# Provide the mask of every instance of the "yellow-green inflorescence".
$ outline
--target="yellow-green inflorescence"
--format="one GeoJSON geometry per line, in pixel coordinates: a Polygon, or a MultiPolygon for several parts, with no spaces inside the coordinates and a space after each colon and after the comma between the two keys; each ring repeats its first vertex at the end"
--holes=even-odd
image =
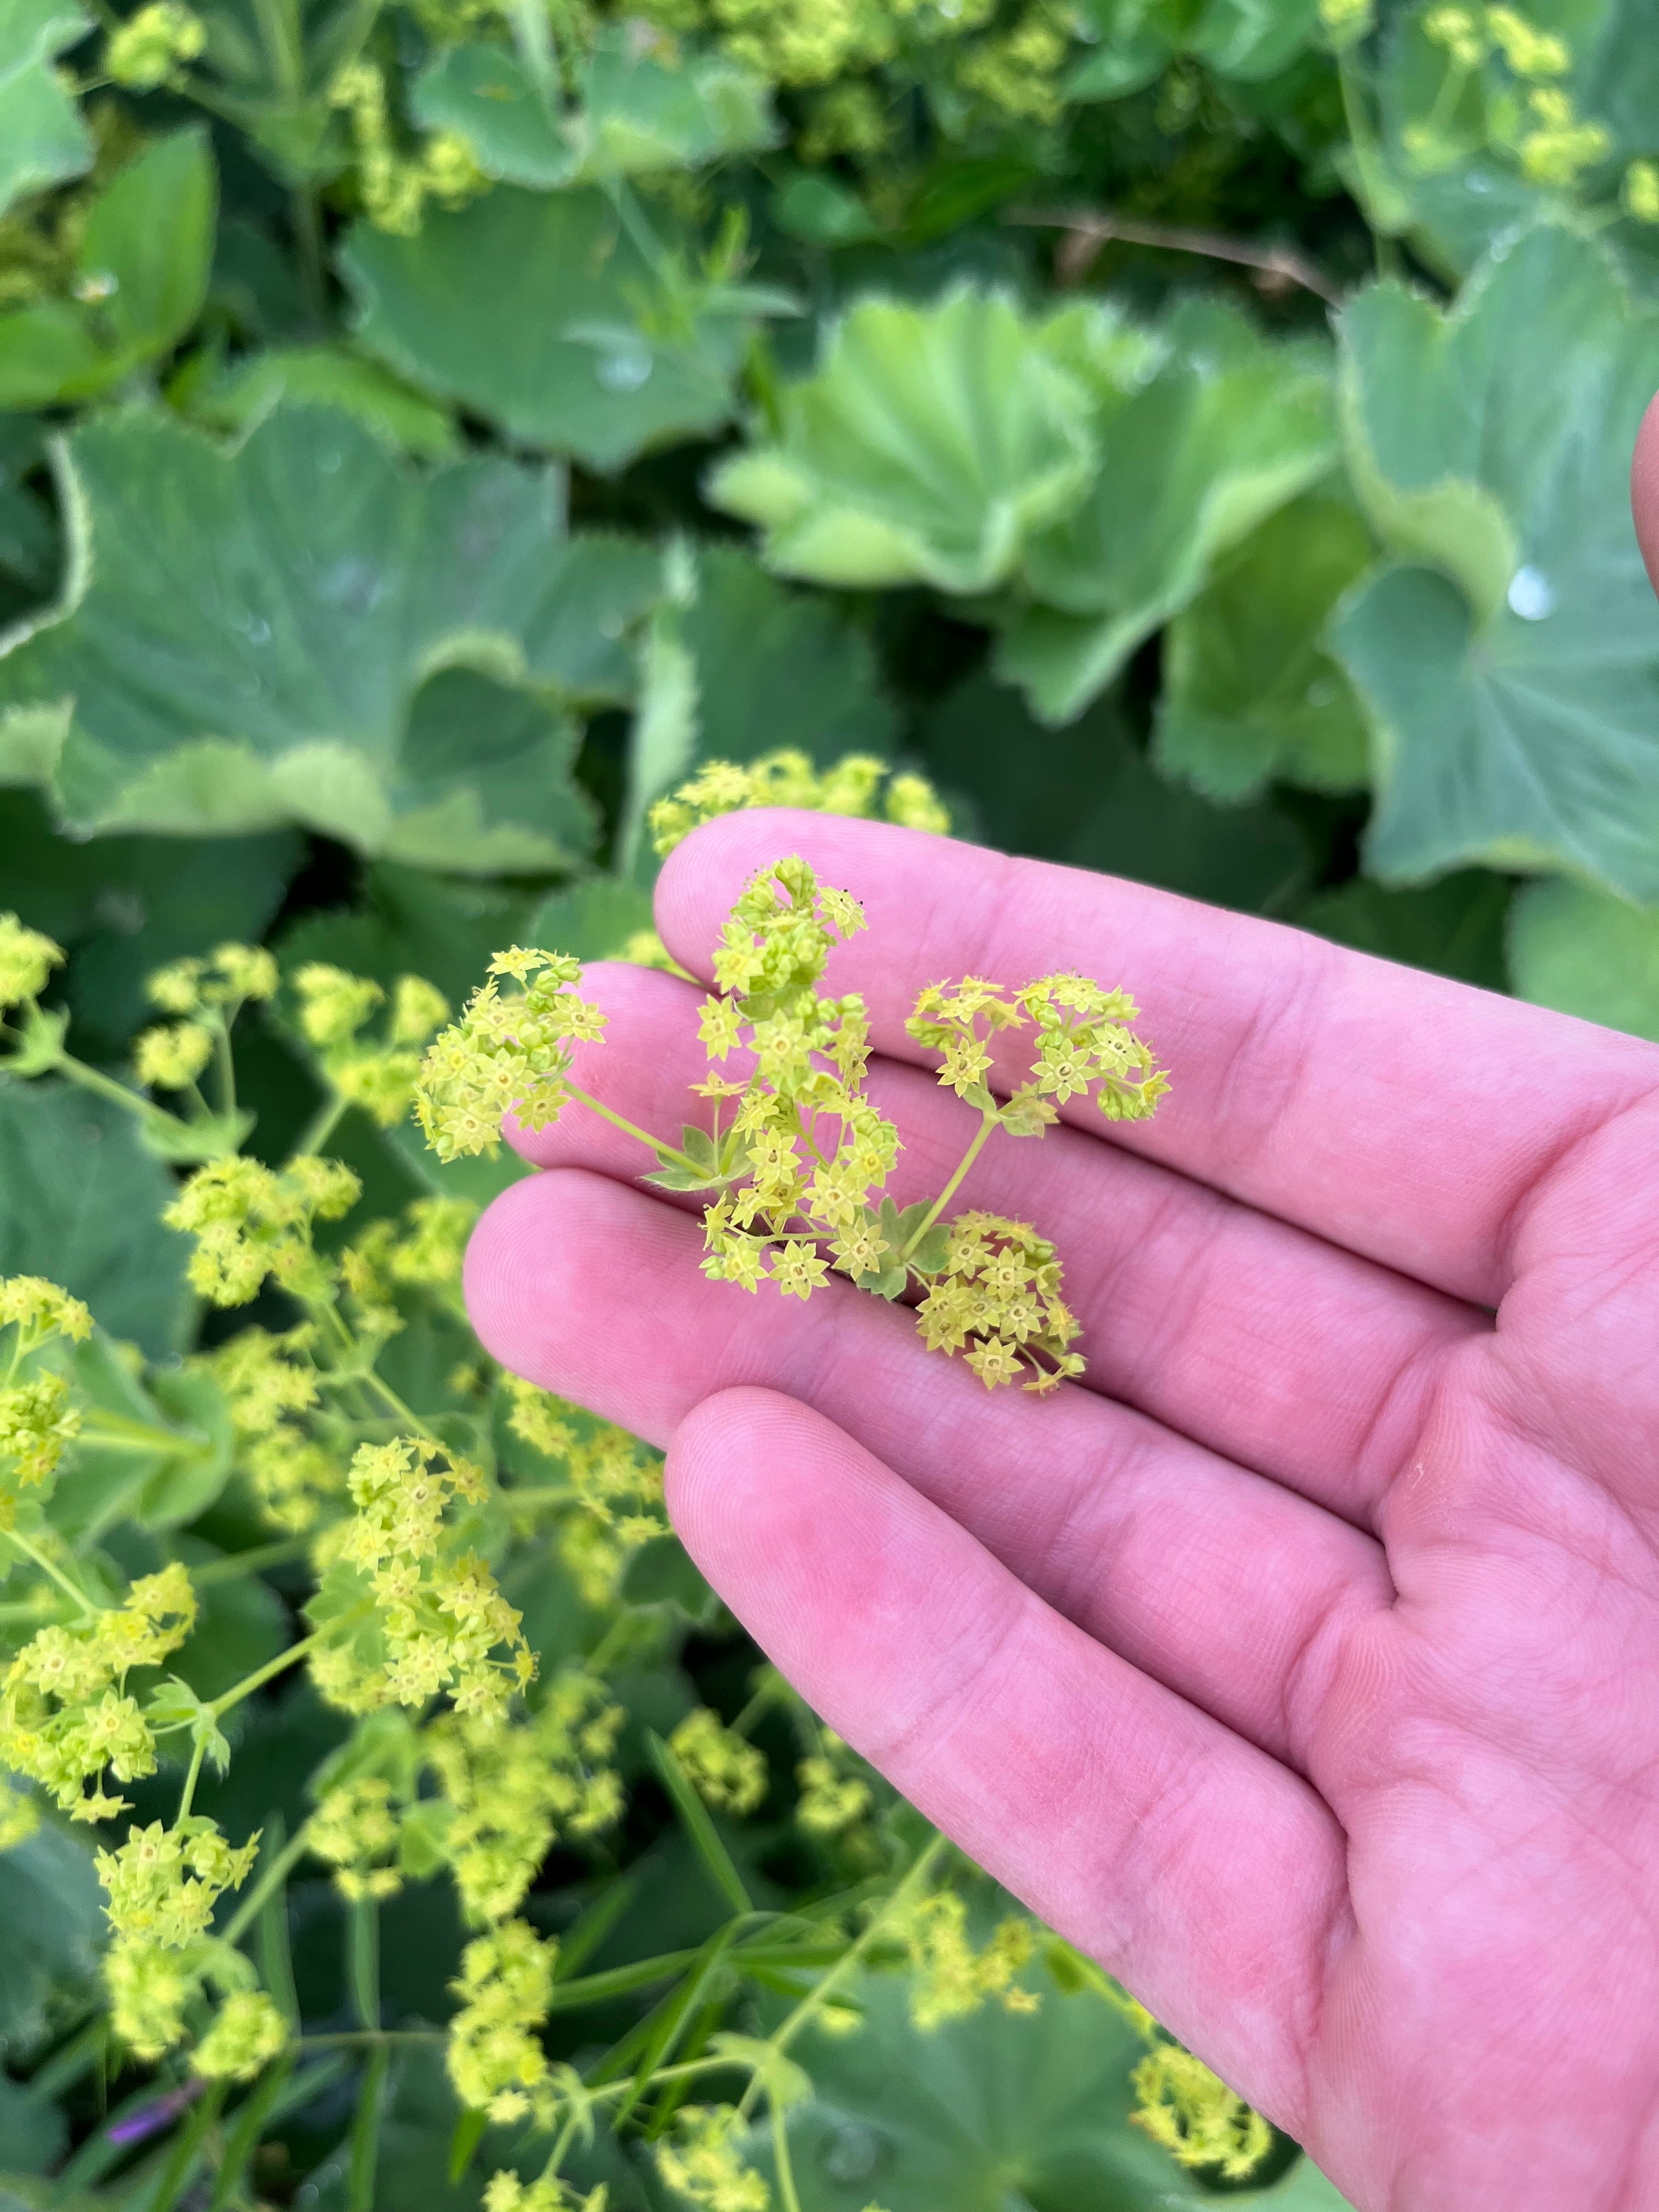
{"type": "MultiPolygon", "coordinates": [[[[901,1150],[898,1132],[866,1095],[871,1040],[864,1000],[821,988],[833,951],[866,926],[860,904],[793,856],[758,872],[737,902],[713,958],[718,992],[704,1000],[698,1029],[711,1072],[696,1091],[712,1108],[712,1127],[686,1126],[678,1144],[658,1141],[656,1184],[706,1194],[704,1273],[752,1292],[766,1281],[785,1297],[811,1297],[836,1272],[887,1299],[919,1291],[918,1325],[929,1347],[961,1353],[988,1389],[1015,1380],[1043,1391],[1082,1371],[1054,1247],[1029,1224],[975,1209],[946,1219],[944,1211],[990,1133],[1040,1137],[1069,1099],[1091,1096],[1107,1120],[1142,1120],[1153,1112],[1169,1082],[1133,1024],[1138,1011],[1127,995],[1070,972],[1042,977],[1014,992],[975,977],[924,989],[907,1026],[913,1039],[940,1055],[939,1081],[980,1115],[963,1161],[938,1198],[900,1209],[884,1190],[901,1150]],[[1000,1038],[1019,1031],[1035,1045],[1023,1077],[995,1091],[1000,1038]]],[[[599,1039],[605,1017],[580,995],[580,964],[563,955],[515,950],[500,956],[464,1015],[429,1049],[416,1098],[422,1125],[442,1158],[494,1150],[505,1110],[534,1130],[554,1121],[572,1097],[609,1111],[570,1082],[574,1043],[599,1039]]],[[[676,804],[707,812],[708,770],[676,804]]]]}
{"type": "Polygon", "coordinates": [[[1247,2179],[1257,2170],[1274,2145],[1271,2125],[1194,2055],[1175,2044],[1159,2040],[1136,2068],[1132,2081],[1138,2104],[1131,2118],[1185,2167],[1212,2170],[1229,2180],[1247,2179]]]}

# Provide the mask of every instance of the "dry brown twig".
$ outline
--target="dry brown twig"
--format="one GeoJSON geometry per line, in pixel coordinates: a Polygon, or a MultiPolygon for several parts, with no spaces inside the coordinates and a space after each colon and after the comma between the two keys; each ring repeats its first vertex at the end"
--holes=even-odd
{"type": "Polygon", "coordinates": [[[1115,242],[1198,255],[1245,266],[1280,289],[1291,285],[1308,291],[1334,308],[1343,305],[1343,296],[1316,264],[1293,248],[1259,246],[1220,233],[1146,222],[1104,211],[1074,210],[1013,210],[1005,219],[1020,225],[1062,230],[1066,234],[1056,252],[1056,272],[1064,283],[1081,280],[1103,246],[1115,242]]]}

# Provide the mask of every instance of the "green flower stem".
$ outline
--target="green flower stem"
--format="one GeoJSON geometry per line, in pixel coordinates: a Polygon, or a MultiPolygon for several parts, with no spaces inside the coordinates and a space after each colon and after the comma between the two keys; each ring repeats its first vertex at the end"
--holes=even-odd
{"type": "Polygon", "coordinates": [[[183,1452],[204,1453],[211,1449],[210,1440],[199,1431],[178,1431],[93,1407],[84,1415],[78,1435],[81,1441],[95,1443],[101,1448],[151,1453],[160,1450],[173,1457],[183,1452]]]}
{"type": "Polygon", "coordinates": [[[221,1098],[221,1111],[228,1119],[234,1115],[236,1109],[236,1084],[229,1024],[234,1016],[218,1010],[206,1017],[206,1024],[213,1035],[216,1065],[221,1098]]]}
{"type": "MultiPolygon", "coordinates": [[[[324,1638],[325,1632],[318,1631],[291,1646],[239,1682],[208,1706],[207,1711],[216,1721],[272,1680],[310,1653],[324,1638]]],[[[357,1616],[356,1613],[344,1616],[339,1626],[357,1616]]]]}
{"type": "Polygon", "coordinates": [[[224,1942],[234,1945],[253,1923],[268,1900],[283,1881],[308,1848],[307,1825],[303,1823],[293,1838],[289,1840],[259,1875],[252,1888],[245,1896],[222,1932],[224,1942]]]}
{"type": "Polygon", "coordinates": [[[567,1087],[571,1095],[623,1132],[645,1146],[653,1152],[668,1159],[696,1176],[705,1171],[681,1152],[630,1121],[578,1086],[568,1083],[567,1087]]]}
{"type": "Polygon", "coordinates": [[[347,2212],[374,2212],[375,2185],[391,2052],[383,2040],[369,2047],[351,2131],[347,2182],[347,2212]]]}
{"type": "Polygon", "coordinates": [[[75,1601],[82,1614],[88,1616],[103,1609],[60,1570],[52,1559],[15,1528],[5,1532],[6,1540],[16,1547],[68,1595],[75,1601]]]}
{"type": "Polygon", "coordinates": [[[174,1824],[175,1827],[181,1825],[189,1817],[204,1758],[206,1747],[205,1739],[198,1737],[195,1743],[182,1791],[174,1824]]]}
{"type": "Polygon", "coordinates": [[[52,1064],[54,1068],[72,1082],[117,1104],[143,1121],[167,1126],[182,1132],[188,1130],[189,1125],[143,1095],[64,1052],[60,1052],[52,1064]]]}
{"type": "Polygon", "coordinates": [[[198,1590],[232,1582],[263,1571],[267,1568],[305,1557],[309,1549],[310,1539],[297,1535],[233,1553],[191,1570],[191,1583],[198,1590]]]}
{"type": "Polygon", "coordinates": [[[999,1125],[999,1117],[994,1111],[984,1114],[981,1126],[950,1179],[899,1254],[901,1262],[906,1261],[935,1224],[968,1174],[993,1128],[999,1125]]]}
{"type": "Polygon", "coordinates": [[[770,2102],[771,2134],[779,2190],[784,2212],[801,2212],[788,2145],[785,2111],[775,2096],[770,2102]]]}
{"type": "Polygon", "coordinates": [[[186,2190],[208,2136],[216,2124],[227,2092],[228,2084],[215,2081],[205,2089],[185,2125],[179,2130],[153,2195],[149,2199],[145,2212],[172,2212],[186,2190]]]}
{"type": "Polygon", "coordinates": [[[422,1418],[416,1414],[395,1391],[371,1368],[364,1370],[362,1380],[378,1395],[397,1419],[409,1426],[415,1433],[447,1451],[450,1449],[422,1418]]]}
{"type": "MultiPolygon", "coordinates": [[[[947,1838],[937,1833],[906,1875],[855,1940],[768,2039],[779,2054],[784,2053],[831,1995],[867,1954],[884,1925],[926,1886],[948,1845],[947,1838]]],[[[738,2106],[740,2117],[748,2117],[761,2084],[758,2075],[752,2079],[738,2106]]]]}
{"type": "Polygon", "coordinates": [[[296,2063],[292,2051],[279,2054],[236,2112],[206,2212],[226,2212],[233,2202],[241,2202],[240,2185],[247,2166],[255,2153],[272,2112],[296,2063]]]}
{"type": "Polygon", "coordinates": [[[447,2033],[441,2030],[404,2030],[395,2031],[362,2029],[308,2035],[298,2039],[295,2047],[307,2051],[356,2046],[398,2045],[442,2046],[447,2043],[447,2033]]]}
{"type": "Polygon", "coordinates": [[[297,1158],[320,1153],[344,1115],[350,1102],[341,1092],[331,1086],[328,1095],[295,1144],[293,1157],[297,1158]]]}
{"type": "Polygon", "coordinates": [[[380,1929],[378,1903],[374,1898],[357,1898],[351,1901],[349,1912],[349,1978],[353,2003],[362,2029],[377,2033],[380,2027],[380,1929]]]}

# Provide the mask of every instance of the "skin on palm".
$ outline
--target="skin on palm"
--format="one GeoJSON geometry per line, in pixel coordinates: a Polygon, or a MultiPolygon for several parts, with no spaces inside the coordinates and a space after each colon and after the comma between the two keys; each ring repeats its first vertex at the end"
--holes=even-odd
{"type": "MultiPolygon", "coordinates": [[[[804,1308],[702,1280],[696,1210],[637,1188],[638,1153],[590,1115],[573,1114],[522,1147],[550,1169],[499,1200],[474,1239],[468,1286],[479,1334],[505,1364],[669,1447],[669,1504],[697,1564],[811,1702],[975,1856],[1115,1972],[1230,2081],[1301,2138],[1363,2212],[1628,2212],[1659,2201],[1659,1377],[1655,1364],[1659,1049],[1163,894],[865,823],[756,813],[711,823],[671,859],[657,894],[664,939],[696,975],[745,877],[790,849],[866,902],[872,928],[838,956],[831,982],[866,994],[878,1053],[871,1093],[905,1134],[895,1196],[921,1195],[961,1152],[966,1112],[931,1085],[902,1022],[921,983],[972,970],[1008,980],[1072,965],[1135,988],[1176,1089],[1155,1121],[1107,1132],[1079,1101],[1047,1137],[987,1151],[962,1200],[1031,1219],[1059,1242],[1090,1371],[1046,1403],[998,1394],[920,1346],[907,1316],[837,1283],[804,1308]]],[[[611,1026],[576,1079],[645,1126],[673,1127],[700,1066],[690,985],[616,969],[598,980],[611,1026]]],[[[1638,520],[1652,562],[1659,427],[1650,422],[1635,472],[1638,520]]]]}

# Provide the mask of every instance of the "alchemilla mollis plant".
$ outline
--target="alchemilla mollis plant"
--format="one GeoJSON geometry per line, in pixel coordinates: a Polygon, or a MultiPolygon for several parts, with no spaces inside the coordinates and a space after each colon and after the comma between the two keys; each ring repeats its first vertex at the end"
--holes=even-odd
{"type": "MultiPolygon", "coordinates": [[[[985,1916],[972,1875],[767,1668],[733,1720],[696,1705],[649,1741],[651,1772],[726,1917],[714,1946],[584,1976],[570,1954],[529,1911],[550,1854],[592,1863],[601,1923],[626,1876],[601,1874],[630,1811],[618,1682],[707,1610],[679,1571],[670,1604],[629,1594],[641,1562],[672,1552],[657,1453],[491,1364],[466,1329],[458,1285],[471,1206],[434,1195],[388,1215],[365,1211],[360,1176],[324,1148],[349,1104],[385,1126],[416,1112],[441,1155],[489,1150],[506,1113],[541,1128],[573,1101],[618,1118],[570,1079],[571,1048],[603,1032],[569,956],[502,951],[458,1023],[433,985],[406,975],[392,989],[314,960],[292,968],[230,943],[157,971],[126,1078],[93,1073],[70,1054],[69,1024],[40,1003],[62,950],[9,915],[0,921],[0,985],[11,1073],[89,1084],[184,1176],[162,1218],[190,1239],[189,1282],[234,1328],[188,1364],[196,1421],[217,1429],[265,1538],[195,1568],[185,1556],[133,1573],[104,1540],[117,1511],[166,1540],[167,1517],[122,1492],[87,1530],[53,1517],[84,1453],[129,1453],[151,1489],[154,1463],[203,1449],[198,1426],[106,1413],[88,1355],[109,1356],[84,1304],[44,1279],[0,1283],[9,1358],[0,1401],[0,1504],[20,1636],[0,1681],[5,1844],[20,1849],[55,1818],[93,1832],[105,1933],[88,2063],[152,2081],[109,2141],[165,2144],[134,2166],[159,2202],[184,2203],[205,2177],[229,2203],[257,2172],[264,2134],[350,2064],[357,2082],[343,2149],[349,2202],[372,2206],[396,2056],[430,2049],[457,2112],[444,2154],[464,2177],[496,2145],[483,2204],[604,2212],[615,2182],[593,2177],[595,2145],[638,2142],[661,2181],[693,2205],[801,2212],[787,2118],[813,2091],[802,2039],[858,2033],[861,1978],[896,1973],[915,2034],[997,2008],[1013,2021],[1085,1995],[1131,2039],[1133,2118],[1182,2162],[1245,2176],[1273,2149],[1271,2130],[1090,1965],[1019,1913],[985,1916]],[[337,1740],[308,1779],[303,1817],[233,1838],[200,1799],[237,1773],[236,1715],[287,1676],[299,1679],[337,1740]],[[285,992],[325,1092],[300,1149],[271,1164],[238,1147],[249,1129],[234,1090],[238,1019],[285,992]],[[447,1882],[461,1931],[442,2028],[385,2028],[380,1919],[410,1886],[447,1882]],[[281,1561],[308,1588],[281,1647],[210,1696],[183,1667],[205,1595],[281,1561]],[[757,1723],[794,1739],[789,1817],[831,1880],[807,1913],[757,1910],[721,1825],[751,1821],[780,1787],[757,1723]],[[326,1870],[344,1921],[349,2025],[313,2029],[298,2009],[285,1893],[307,1867],[326,1870]],[[504,1587],[556,1561],[589,1627],[574,1650],[539,1652],[504,1587]],[[598,2064],[550,2055],[555,2016],[666,1989],[598,2064]],[[387,1370],[400,1336],[437,1326],[456,1354],[435,1403],[410,1406],[387,1370]],[[278,1293],[286,1325],[242,1318],[278,1293]]],[[[863,1094],[868,1040],[860,1001],[821,989],[836,942],[863,925],[857,902],[787,857],[756,877],[732,912],[702,1018],[711,1126],[653,1146],[659,1183],[705,1193],[708,1273],[805,1297],[835,1268],[889,1299],[914,1288],[928,1344],[965,1354],[983,1381],[1049,1390],[1080,1369],[1053,1247],[1026,1224],[946,1207],[989,1134],[1040,1136],[1067,1097],[1091,1095],[1110,1117],[1150,1114],[1164,1084],[1123,994],[1066,975],[1010,990],[974,979],[923,993],[912,1026],[977,1123],[938,1200],[899,1211],[880,1192],[900,1140],[863,1094]],[[1030,1029],[1030,1066],[1010,1083],[990,1048],[1030,1029]]],[[[804,764],[704,771],[658,816],[665,839],[716,805],[755,803],[804,764]]],[[[830,795],[871,804],[882,785],[854,763],[830,795]]],[[[940,823],[938,799],[915,780],[896,804],[940,823]]]]}
{"type": "MultiPolygon", "coordinates": [[[[1659,373],[1659,137],[1645,0],[371,0],[331,10],[277,0],[0,0],[0,2197],[47,2212],[927,2211],[1295,2200],[1306,2164],[1135,2004],[954,1854],[775,1674],[702,1583],[669,1527],[656,1451],[491,1362],[459,1294],[471,1224],[521,1165],[500,1125],[611,1113],[591,962],[673,965],[650,927],[656,863],[701,822],[757,805],[863,814],[1153,883],[1659,1037],[1659,630],[1628,521],[1630,445],[1659,373]]],[[[1139,1120],[1158,1104],[1164,977],[1133,944],[1103,974],[941,975],[909,1011],[961,1133],[934,1190],[902,1208],[844,945],[878,886],[820,880],[782,840],[733,913],[696,1025],[708,1064],[683,1126],[636,1129],[639,1171],[702,1212],[705,1267],[733,1300],[818,1297],[837,1276],[896,1304],[988,1388],[1060,1393],[1080,1362],[1062,1271],[1074,1226],[965,1208],[962,1181],[984,1150],[1038,1140],[1060,1109],[1139,1120]]]]}

